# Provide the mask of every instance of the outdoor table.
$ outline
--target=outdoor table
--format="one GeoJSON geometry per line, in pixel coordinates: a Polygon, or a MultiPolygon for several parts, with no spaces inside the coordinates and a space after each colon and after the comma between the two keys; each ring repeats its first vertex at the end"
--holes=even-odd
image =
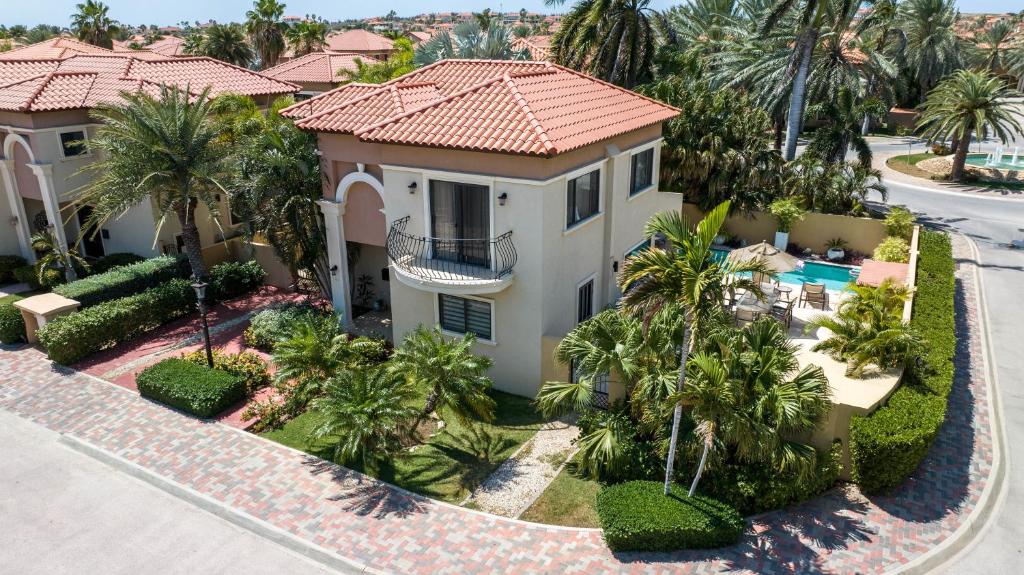
{"type": "Polygon", "coordinates": [[[779,300],[787,302],[791,300],[791,296],[792,288],[788,286],[781,285],[775,288],[779,295],[779,300]]]}
{"type": "Polygon", "coordinates": [[[27,342],[32,343],[37,341],[36,331],[48,322],[59,316],[68,314],[78,310],[80,302],[52,293],[47,293],[16,301],[12,304],[20,310],[25,325],[27,342]]]}
{"type": "Polygon", "coordinates": [[[747,292],[740,297],[737,303],[737,308],[743,309],[760,313],[769,313],[773,305],[778,299],[778,294],[773,291],[765,291],[764,296],[764,301],[760,300],[752,292],[747,292]]]}

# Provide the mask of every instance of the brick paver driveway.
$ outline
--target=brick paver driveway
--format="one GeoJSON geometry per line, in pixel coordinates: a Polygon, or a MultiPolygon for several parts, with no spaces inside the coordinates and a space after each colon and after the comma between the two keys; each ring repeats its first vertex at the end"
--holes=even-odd
{"type": "Polygon", "coordinates": [[[494,517],[412,495],[360,475],[219,424],[197,421],[145,400],[131,392],[76,372],[53,367],[37,350],[0,350],[0,407],[55,430],[74,436],[233,508],[372,569],[392,573],[715,573],[880,573],[915,560],[951,535],[975,508],[992,470],[992,446],[988,408],[989,400],[976,321],[973,267],[965,243],[958,239],[958,312],[961,335],[957,377],[946,425],[924,465],[904,487],[890,496],[865,498],[853,488],[838,490],[794,508],[757,517],[741,543],[721,550],[664,554],[613,554],[606,549],[597,530],[546,527],[494,517]]]}

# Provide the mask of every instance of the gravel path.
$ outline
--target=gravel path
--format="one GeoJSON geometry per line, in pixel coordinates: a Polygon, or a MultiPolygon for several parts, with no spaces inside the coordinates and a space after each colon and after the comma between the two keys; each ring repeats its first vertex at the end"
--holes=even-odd
{"type": "Polygon", "coordinates": [[[571,442],[579,436],[579,429],[572,420],[563,418],[546,424],[518,453],[508,459],[467,498],[467,503],[478,509],[498,515],[515,518],[527,509],[540,495],[555,477],[562,465],[575,450],[571,442]]]}

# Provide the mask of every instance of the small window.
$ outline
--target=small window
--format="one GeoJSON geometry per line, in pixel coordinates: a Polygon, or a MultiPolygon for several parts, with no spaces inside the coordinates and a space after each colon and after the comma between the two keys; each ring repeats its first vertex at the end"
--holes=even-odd
{"type": "Polygon", "coordinates": [[[568,181],[567,198],[567,228],[571,227],[599,213],[600,185],[600,169],[568,181]]]}
{"type": "Polygon", "coordinates": [[[67,158],[84,155],[88,152],[85,144],[85,135],[84,131],[72,131],[70,132],[63,132],[59,134],[63,156],[67,158]]]}
{"type": "Polygon", "coordinates": [[[632,156],[630,196],[647,189],[652,185],[653,179],[653,169],[654,149],[651,148],[632,156]]]}
{"type": "Polygon", "coordinates": [[[590,279],[578,288],[577,301],[577,324],[585,321],[593,315],[594,291],[594,280],[590,279]]]}
{"type": "Polygon", "coordinates": [[[439,294],[439,322],[443,330],[454,333],[473,333],[482,340],[492,341],[492,308],[489,302],[453,296],[445,294],[439,294]]]}

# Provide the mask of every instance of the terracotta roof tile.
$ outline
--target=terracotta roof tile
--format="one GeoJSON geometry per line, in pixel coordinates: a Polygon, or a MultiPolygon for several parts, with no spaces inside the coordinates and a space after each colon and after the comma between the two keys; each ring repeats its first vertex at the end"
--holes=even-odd
{"type": "Polygon", "coordinates": [[[390,39],[366,30],[355,29],[327,36],[326,40],[328,49],[332,51],[353,53],[364,52],[377,52],[390,51],[394,49],[393,43],[390,39]]]}
{"type": "Polygon", "coordinates": [[[56,37],[45,41],[25,46],[5,52],[0,53],[0,60],[59,59],[67,58],[82,54],[114,54],[111,50],[91,45],[68,37],[56,37]]]}
{"type": "Polygon", "coordinates": [[[578,148],[670,119],[679,113],[676,109],[618,87],[565,68],[544,62],[475,61],[449,60],[425,67],[369,91],[361,86],[359,95],[340,88],[287,109],[284,114],[301,118],[296,124],[306,130],[354,134],[364,141],[547,156],[578,148]]]}
{"type": "Polygon", "coordinates": [[[344,79],[338,76],[341,70],[356,70],[355,59],[359,59],[369,65],[379,61],[369,56],[352,54],[341,54],[324,51],[307,54],[265,70],[261,72],[265,76],[284,81],[300,83],[340,83],[344,79]]]}

